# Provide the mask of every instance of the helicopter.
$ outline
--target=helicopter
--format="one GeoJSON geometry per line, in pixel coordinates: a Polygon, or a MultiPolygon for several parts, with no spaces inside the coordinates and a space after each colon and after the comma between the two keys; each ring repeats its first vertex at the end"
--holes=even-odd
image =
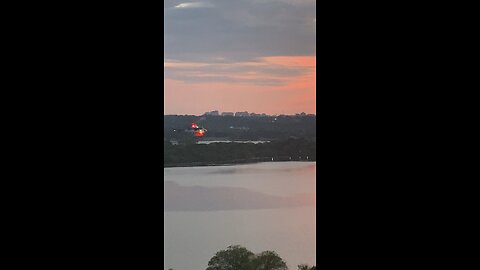
{"type": "Polygon", "coordinates": [[[173,129],[173,132],[182,132],[189,133],[193,134],[194,137],[203,137],[207,131],[207,129],[200,127],[195,123],[191,123],[190,127],[184,130],[176,128],[173,129]]]}
{"type": "Polygon", "coordinates": [[[199,127],[196,123],[192,123],[191,125],[191,129],[187,130],[190,132],[193,132],[194,137],[200,137],[204,136],[207,131],[208,130],[202,127],[199,127]]]}

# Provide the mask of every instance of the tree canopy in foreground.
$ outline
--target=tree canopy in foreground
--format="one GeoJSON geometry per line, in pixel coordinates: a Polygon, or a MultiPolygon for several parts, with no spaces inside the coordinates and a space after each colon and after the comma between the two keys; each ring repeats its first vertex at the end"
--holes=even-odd
{"type": "MultiPolygon", "coordinates": [[[[244,247],[238,245],[228,246],[227,250],[222,250],[216,253],[214,257],[212,257],[208,263],[208,268],[205,270],[287,270],[288,268],[286,264],[280,256],[274,251],[264,251],[258,254],[255,254],[244,247]]],[[[299,270],[316,270],[315,266],[311,267],[305,264],[297,266],[299,270]]]]}

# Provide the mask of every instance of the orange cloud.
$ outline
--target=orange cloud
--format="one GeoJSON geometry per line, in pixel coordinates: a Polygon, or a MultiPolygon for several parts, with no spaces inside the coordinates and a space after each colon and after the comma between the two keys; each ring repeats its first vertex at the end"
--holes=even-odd
{"type": "Polygon", "coordinates": [[[164,82],[165,114],[201,114],[209,110],[232,111],[246,111],[271,114],[291,114],[300,112],[315,113],[316,109],[315,98],[316,81],[315,77],[316,71],[315,56],[276,56],[263,58],[256,62],[243,62],[231,64],[221,64],[179,63],[167,62],[164,68],[173,68],[188,69],[184,74],[204,79],[202,81],[174,79],[166,77],[164,82]],[[278,75],[267,72],[272,69],[282,71],[285,75],[278,75]],[[271,80],[278,83],[269,85],[258,83],[264,80],[271,80]],[[302,70],[300,74],[289,75],[290,70],[302,70]],[[206,67],[214,68],[214,70],[201,70],[206,67]],[[219,80],[219,77],[226,78],[229,80],[219,80]],[[234,71],[238,67],[240,71],[234,71]]]}

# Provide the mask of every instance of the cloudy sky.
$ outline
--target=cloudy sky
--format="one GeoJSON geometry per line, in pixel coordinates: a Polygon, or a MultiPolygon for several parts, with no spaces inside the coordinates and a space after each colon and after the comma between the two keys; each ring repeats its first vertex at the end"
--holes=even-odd
{"type": "Polygon", "coordinates": [[[186,1],[166,0],[164,4],[164,80],[165,114],[194,114],[199,115],[211,110],[228,111],[245,111],[272,114],[315,113],[315,73],[316,19],[315,0],[216,0],[186,1]]]}

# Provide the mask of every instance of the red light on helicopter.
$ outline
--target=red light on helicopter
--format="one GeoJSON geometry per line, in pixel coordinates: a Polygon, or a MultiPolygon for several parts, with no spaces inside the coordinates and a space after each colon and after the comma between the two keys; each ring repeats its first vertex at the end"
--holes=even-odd
{"type": "Polygon", "coordinates": [[[205,135],[205,134],[204,130],[197,130],[199,131],[195,131],[194,136],[197,137],[201,137],[205,135]]]}

